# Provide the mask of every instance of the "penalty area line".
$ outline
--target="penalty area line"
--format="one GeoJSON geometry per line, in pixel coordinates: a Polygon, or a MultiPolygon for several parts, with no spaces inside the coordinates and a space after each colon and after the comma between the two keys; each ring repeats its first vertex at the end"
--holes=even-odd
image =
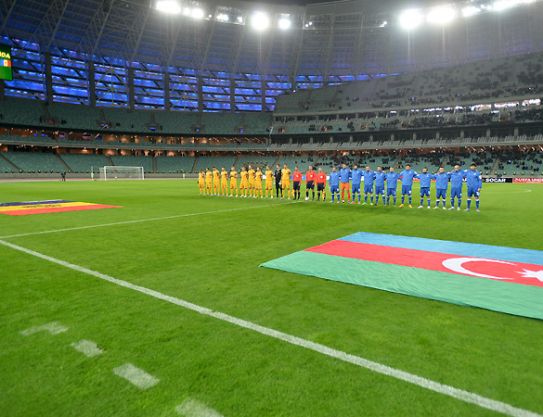
{"type": "Polygon", "coordinates": [[[141,223],[190,217],[199,216],[209,214],[216,214],[257,209],[267,208],[299,203],[299,201],[294,201],[290,202],[247,207],[241,207],[229,209],[214,210],[210,211],[191,213],[187,213],[175,215],[130,220],[115,222],[98,224],[94,225],[79,226],[67,228],[47,230],[43,231],[23,233],[3,236],[0,236],[0,239],[7,239],[32,236],[66,232],[113,226],[137,224],[141,223]]]}
{"type": "Polygon", "coordinates": [[[0,245],[64,267],[111,283],[184,308],[205,316],[211,317],[260,334],[348,363],[352,364],[379,374],[391,377],[428,390],[505,415],[513,417],[543,417],[543,415],[530,411],[496,400],[492,399],[401,370],[321,344],[286,333],[198,305],[182,299],[164,294],[160,292],[119,279],[85,267],[70,263],[0,239],[0,245]]]}

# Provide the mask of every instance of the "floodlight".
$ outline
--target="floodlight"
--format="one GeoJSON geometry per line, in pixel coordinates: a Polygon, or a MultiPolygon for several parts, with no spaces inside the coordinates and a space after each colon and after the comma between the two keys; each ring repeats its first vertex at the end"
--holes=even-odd
{"type": "Polygon", "coordinates": [[[228,14],[222,13],[218,13],[216,17],[216,20],[220,22],[229,22],[230,19],[228,14]]]}
{"type": "Polygon", "coordinates": [[[251,17],[251,24],[252,28],[258,31],[262,31],[268,29],[270,22],[268,15],[262,12],[255,12],[251,17]]]}
{"type": "Polygon", "coordinates": [[[401,13],[399,17],[399,23],[402,28],[406,30],[412,30],[418,27],[422,23],[424,19],[423,15],[421,11],[417,9],[409,9],[401,13]]]}
{"type": "Polygon", "coordinates": [[[461,9],[461,13],[463,17],[469,17],[474,16],[480,13],[481,11],[481,9],[479,7],[471,5],[470,5],[461,9]]]}
{"type": "Polygon", "coordinates": [[[176,0],[158,0],[156,3],[156,10],[160,11],[164,13],[173,14],[179,14],[181,11],[181,7],[178,1],[176,0]]]}
{"type": "Polygon", "coordinates": [[[520,3],[518,0],[496,0],[489,6],[490,10],[499,12],[512,8],[516,6],[520,3]]]}
{"type": "Polygon", "coordinates": [[[427,21],[433,24],[444,25],[449,23],[455,19],[457,11],[453,6],[449,5],[444,5],[440,6],[436,6],[430,9],[427,15],[427,21]]]}
{"type": "Polygon", "coordinates": [[[279,18],[278,23],[278,28],[281,30],[287,30],[291,28],[292,23],[289,17],[289,15],[283,15],[279,18]]]}
{"type": "Polygon", "coordinates": [[[200,19],[204,18],[205,12],[204,14],[204,10],[198,7],[194,7],[196,8],[192,8],[190,16],[194,19],[200,19]]]}
{"type": "Polygon", "coordinates": [[[382,22],[379,26],[381,28],[383,28],[387,26],[388,22],[386,20],[382,22]]]}

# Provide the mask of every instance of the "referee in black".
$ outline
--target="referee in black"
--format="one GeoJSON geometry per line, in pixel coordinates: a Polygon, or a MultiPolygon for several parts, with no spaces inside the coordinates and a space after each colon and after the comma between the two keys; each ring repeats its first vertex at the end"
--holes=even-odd
{"type": "Polygon", "coordinates": [[[281,168],[279,164],[277,164],[274,173],[275,182],[276,198],[282,198],[283,194],[282,190],[281,181],[282,173],[281,168]]]}

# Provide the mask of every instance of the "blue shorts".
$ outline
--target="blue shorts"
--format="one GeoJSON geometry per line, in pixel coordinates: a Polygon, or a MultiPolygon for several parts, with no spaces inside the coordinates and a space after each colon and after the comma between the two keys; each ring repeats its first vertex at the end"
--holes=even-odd
{"type": "Polygon", "coordinates": [[[462,198],[462,188],[460,187],[458,188],[451,188],[451,199],[457,198],[460,199],[462,198]]]}
{"type": "Polygon", "coordinates": [[[402,185],[402,195],[411,195],[412,193],[412,185],[402,185]]]}
{"type": "Polygon", "coordinates": [[[474,197],[478,198],[479,197],[479,193],[477,188],[473,188],[469,187],[468,186],[467,193],[468,198],[474,197]]]}
{"type": "Polygon", "coordinates": [[[330,192],[333,193],[338,193],[339,191],[339,186],[337,185],[331,185],[330,188],[330,192]]]}
{"type": "Polygon", "coordinates": [[[352,193],[360,193],[360,189],[361,185],[359,184],[354,184],[353,182],[352,187],[352,193]]]}
{"type": "Polygon", "coordinates": [[[425,196],[429,197],[430,195],[430,187],[421,187],[420,190],[420,195],[421,197],[425,196]]]}
{"type": "Polygon", "coordinates": [[[441,199],[446,199],[447,189],[436,189],[436,199],[443,198],[441,199]]]}
{"type": "Polygon", "coordinates": [[[384,195],[384,186],[375,186],[375,194],[378,195],[384,195]]]}
{"type": "Polygon", "coordinates": [[[364,188],[364,194],[369,194],[373,193],[373,184],[368,184],[366,185],[365,183],[364,188]]]}
{"type": "Polygon", "coordinates": [[[394,188],[388,188],[387,191],[387,196],[396,196],[396,189],[394,188]]]}

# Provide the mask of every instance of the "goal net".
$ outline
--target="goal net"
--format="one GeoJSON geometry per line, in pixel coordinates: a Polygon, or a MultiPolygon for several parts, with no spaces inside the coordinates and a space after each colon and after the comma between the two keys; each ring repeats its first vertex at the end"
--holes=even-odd
{"type": "Polygon", "coordinates": [[[123,179],[144,180],[144,171],[143,167],[129,166],[106,166],[99,168],[100,180],[114,180],[123,179]]]}

